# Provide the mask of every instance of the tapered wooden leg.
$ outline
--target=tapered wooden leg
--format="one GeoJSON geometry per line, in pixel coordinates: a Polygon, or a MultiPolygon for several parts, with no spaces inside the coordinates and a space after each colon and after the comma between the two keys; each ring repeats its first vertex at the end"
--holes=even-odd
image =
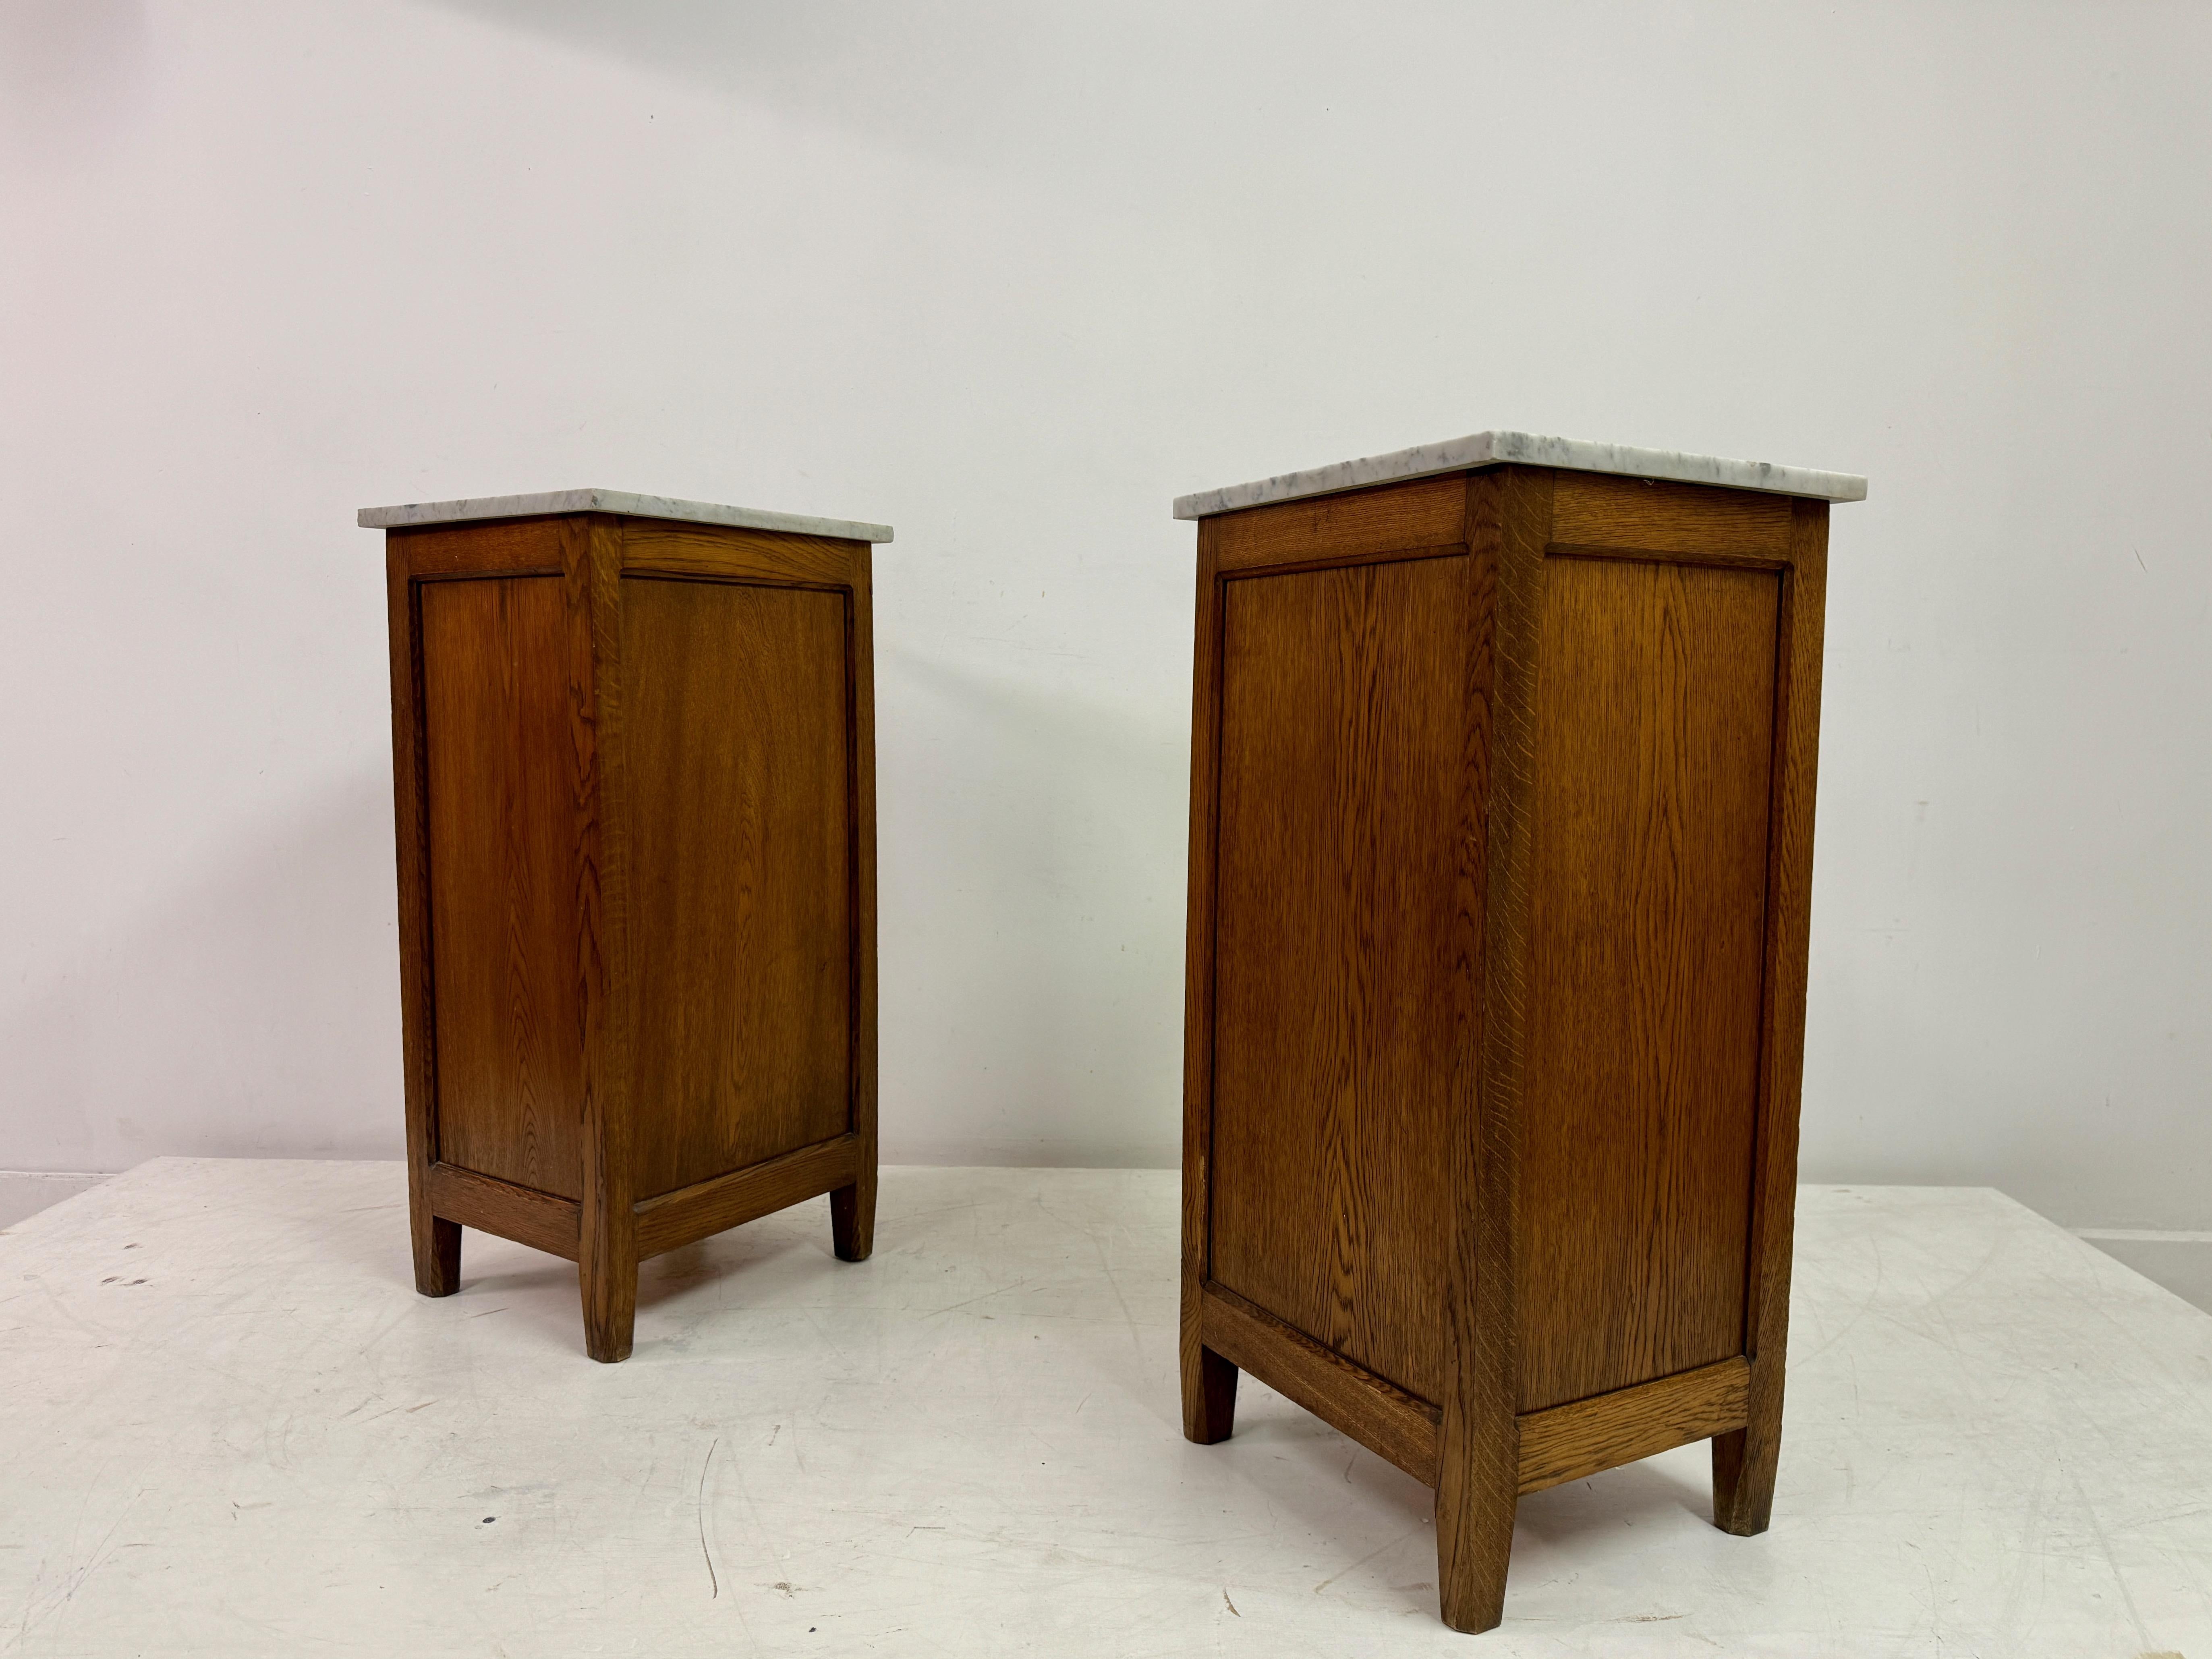
{"type": "MultiPolygon", "coordinates": [[[[1512,1340],[1513,1310],[1502,1269],[1494,1268],[1464,1288],[1449,1310],[1451,1345],[1446,1390],[1440,1413],[1435,1508],[1440,1616],[1448,1626],[1464,1632],[1487,1632],[1500,1624],[1520,1489],[1520,1430],[1516,1411],[1516,1353],[1512,1340]]],[[[1494,1214],[1477,1214],[1473,1244],[1498,1256],[1511,1237],[1494,1214]]]]}
{"type": "Polygon", "coordinates": [[[867,1261],[872,1250],[877,1194],[877,1173],[872,1159],[854,1184],[833,1190],[830,1195],[835,1255],[841,1260],[854,1262],[867,1261]]]}
{"type": "Polygon", "coordinates": [[[636,1229],[627,1203],[606,1201],[587,1188],[580,1239],[579,1273],[587,1352],[593,1360],[612,1364],[628,1358],[632,1350],[637,1289],[638,1267],[636,1229]]]}
{"type": "Polygon", "coordinates": [[[1238,1376],[1238,1367],[1203,1345],[1198,1346],[1196,1364],[1185,1368],[1183,1377],[1184,1430],[1187,1438],[1198,1444],[1213,1444],[1227,1439],[1232,1434],[1238,1376]]]}
{"type": "Polygon", "coordinates": [[[625,1360],[632,1352],[637,1286],[636,1266],[633,1261],[624,1271],[607,1263],[596,1267],[579,1267],[586,1349],[591,1358],[605,1364],[625,1360]]]}
{"type": "Polygon", "coordinates": [[[1779,1425],[1778,1411],[1771,1425],[1754,1422],[1744,1430],[1713,1437],[1711,1443],[1715,1525],[1724,1532],[1741,1536],[1755,1535],[1769,1528],[1778,1464],[1779,1425]]]}
{"type": "Polygon", "coordinates": [[[422,1296],[438,1297],[452,1295],[459,1288],[461,1224],[432,1215],[419,1200],[411,1203],[412,1244],[416,1289],[422,1296]]]}
{"type": "Polygon", "coordinates": [[[1446,1625],[1464,1633],[1493,1630],[1501,1621],[1517,1499],[1517,1448],[1510,1462],[1492,1448],[1477,1449],[1475,1456],[1451,1455],[1448,1434],[1446,1459],[1440,1466],[1436,1505],[1440,1615],[1446,1625]]]}
{"type": "Polygon", "coordinates": [[[1753,1359],[1747,1395],[1747,1424],[1745,1429],[1714,1437],[1711,1443],[1715,1525],[1723,1532],[1747,1537],[1765,1531],[1770,1522],[1778,1469],[1782,1421],[1783,1370],[1778,1355],[1753,1359]]]}

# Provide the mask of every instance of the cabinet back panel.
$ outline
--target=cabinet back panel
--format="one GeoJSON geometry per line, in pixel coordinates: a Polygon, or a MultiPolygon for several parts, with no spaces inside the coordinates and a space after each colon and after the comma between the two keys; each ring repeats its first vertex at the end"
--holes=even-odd
{"type": "Polygon", "coordinates": [[[658,1195],[847,1132],[849,1127],[854,997],[852,766],[848,598],[843,592],[632,576],[623,579],[623,732],[630,816],[629,939],[635,988],[632,1103],[638,1199],[658,1195]]]}
{"type": "Polygon", "coordinates": [[[433,994],[435,1005],[436,1155],[447,1163],[572,1199],[580,1196],[583,1091],[583,987],[589,965],[578,961],[586,867],[581,832],[589,823],[589,758],[574,727],[571,667],[580,636],[557,575],[430,581],[418,586],[433,994]]]}
{"type": "Polygon", "coordinates": [[[1447,1262],[1446,1122],[1461,981],[1473,965],[1455,957],[1457,861],[1463,836],[1469,556],[1457,556],[1231,580],[1224,585],[1211,1178],[1211,1276],[1229,1289],[1417,1396],[1440,1398],[1447,1262]]]}
{"type": "Polygon", "coordinates": [[[1522,1166],[1519,1410],[1530,1411],[1647,1381],[1741,1353],[1757,1100],[1780,579],[1770,571],[1557,556],[1545,560],[1538,665],[1522,1166]]]}

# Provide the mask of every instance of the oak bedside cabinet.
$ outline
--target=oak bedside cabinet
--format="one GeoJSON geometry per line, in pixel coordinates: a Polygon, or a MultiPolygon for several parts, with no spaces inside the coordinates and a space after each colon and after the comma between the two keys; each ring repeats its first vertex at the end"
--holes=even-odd
{"type": "Polygon", "coordinates": [[[589,489],[363,510],[358,522],[386,532],[410,1197],[416,1288],[432,1297],[458,1290],[461,1226],[487,1231],[578,1262],[588,1353],[610,1363],[631,1352],[639,1261],[827,1192],[837,1255],[853,1261],[870,1255],[876,1194],[876,989],[870,544],[890,540],[890,528],[589,489]]]}
{"type": "Polygon", "coordinates": [[[1498,432],[1180,499],[1176,516],[1199,520],[1186,1058],[1181,1387],[1188,1437],[1204,1444],[1228,1437],[1242,1368],[1434,1488],[1442,1617],[1466,1632],[1499,1623],[1517,1498],[1700,1438],[1711,1439],[1717,1524],[1748,1535],[1768,1524],[1781,1424],[1805,989],[1828,502],[1864,496],[1854,477],[1498,432]]]}

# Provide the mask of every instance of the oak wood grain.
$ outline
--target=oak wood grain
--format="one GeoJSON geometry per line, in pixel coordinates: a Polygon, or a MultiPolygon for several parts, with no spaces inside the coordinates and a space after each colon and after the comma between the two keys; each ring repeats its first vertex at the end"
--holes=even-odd
{"type": "Polygon", "coordinates": [[[410,1221],[418,1290],[439,1296],[459,1288],[461,1222],[556,1250],[577,1261],[588,1353],[611,1362],[631,1352],[640,1243],[659,1249],[827,1190],[837,1254],[858,1261],[872,1248],[876,1146],[873,759],[867,545],[726,528],[665,532],[657,522],[581,514],[390,532],[386,537],[410,1221]]]}
{"type": "Polygon", "coordinates": [[[639,1117],[635,1178],[641,1198],[671,1192],[850,1130],[854,977],[848,599],[843,593],[749,585],[627,577],[622,584],[633,944],[634,1089],[651,1109],[639,1117]]]}
{"type": "Polygon", "coordinates": [[[758,1218],[793,1204],[851,1186],[859,1172],[862,1146],[858,1136],[848,1133],[641,1202],[636,1206],[639,1258],[648,1257],[758,1218]]]}
{"type": "Polygon", "coordinates": [[[1447,1195],[1433,1174],[1444,1158],[1465,945],[1458,933],[1468,640],[1463,615],[1468,560],[1461,556],[1240,579],[1224,585],[1215,911],[1212,1199],[1212,1275],[1220,1284],[1411,1394],[1433,1401],[1442,1389],[1447,1195]]]}
{"type": "Polygon", "coordinates": [[[586,540],[567,578],[574,602],[587,619],[593,673],[588,701],[593,781],[589,827],[595,878],[584,884],[579,938],[593,969],[586,980],[586,1066],[585,1160],[586,1175],[580,1220],[579,1279],[587,1354],[602,1364],[627,1358],[633,1346],[638,1257],[635,1213],[638,1099],[635,1080],[636,1027],[631,989],[638,969],[628,732],[630,698],[625,673],[622,524],[611,515],[593,514],[573,521],[586,540]]]}
{"type": "Polygon", "coordinates": [[[1673,556],[1688,560],[1750,561],[1778,564],[1788,561],[1791,539],[1792,502],[1790,497],[1663,481],[1565,471],[1555,473],[1553,519],[1548,538],[1553,545],[1637,555],[1673,556]]]}
{"type": "Polygon", "coordinates": [[[1201,1332],[1206,1346],[1424,1483],[1434,1485],[1437,1468],[1437,1410],[1218,1285],[1208,1285],[1202,1296],[1201,1332]]]}
{"type": "Polygon", "coordinates": [[[443,1163],[432,1164],[426,1188],[433,1212],[455,1227],[465,1224],[574,1261],[580,1255],[580,1206],[578,1201],[502,1181],[458,1166],[443,1163]]]}
{"type": "MultiPolygon", "coordinates": [[[[580,746],[576,702],[577,633],[560,577],[508,577],[426,583],[418,589],[428,847],[428,878],[439,1159],[574,1200],[581,1194],[584,1042],[580,981],[591,967],[580,952],[580,892],[591,863],[580,825],[589,795],[588,739],[580,746]]],[[[588,641],[580,667],[589,687],[588,641]]]]}
{"type": "Polygon", "coordinates": [[[629,519],[623,520],[623,566],[625,575],[691,576],[719,580],[850,588],[867,566],[868,543],[725,526],[690,526],[668,521],[629,519]]]}
{"type": "Polygon", "coordinates": [[[1586,1477],[1686,1443],[1740,1429],[1746,1421],[1749,1367],[1740,1356],[1680,1374],[1522,1416],[1519,1421],[1519,1492],[1525,1494],[1586,1477]]]}
{"type": "Polygon", "coordinates": [[[495,576],[562,575],[572,568],[579,522],[572,519],[543,518],[390,529],[386,531],[387,557],[416,582],[495,576]]]}
{"type": "Polygon", "coordinates": [[[1741,1352],[1758,1082],[1778,578],[1768,573],[1635,562],[1547,560],[1537,714],[1526,1108],[1522,1146],[1520,1410],[1531,1411],[1681,1371],[1741,1352]]]}
{"type": "Polygon", "coordinates": [[[1782,581],[1776,733],[1762,1025],[1760,1093],[1752,1217],[1746,1339],[1750,1370],[1746,1427],[1713,1441],[1716,1525],[1740,1535],[1759,1534],[1769,1524],[1779,1458],[1803,1056],[1829,508],[1826,501],[1794,503],[1790,568],[1782,581]]]}
{"type": "Polygon", "coordinates": [[[1466,699],[1478,757],[1469,762],[1469,786],[1477,804],[1468,856],[1480,872],[1480,920],[1468,938],[1480,999],[1467,1033],[1478,1060],[1472,1109],[1455,1116],[1448,1169],[1456,1200],[1444,1308],[1450,1346],[1440,1419],[1436,1515],[1440,1617],[1457,1631],[1484,1632],[1500,1623],[1517,1504],[1518,1437],[1516,1400],[1520,1333],[1520,1178],[1526,1081],[1534,794],[1538,771],[1535,666],[1542,612],[1544,548],[1550,536],[1553,474],[1516,467],[1470,477],[1465,505],[1473,573],[1466,624],[1471,639],[1466,699]]]}
{"type": "Polygon", "coordinates": [[[1463,528],[1465,488],[1462,477],[1452,476],[1270,505],[1202,521],[1216,539],[1216,568],[1225,573],[1314,563],[1341,564],[1419,550],[1456,550],[1463,528]]]}
{"type": "Polygon", "coordinates": [[[1509,465],[1459,477],[1460,526],[1437,521],[1434,480],[1213,518],[1200,525],[1187,992],[1182,1383],[1186,1434],[1203,1443],[1229,1434],[1240,1365],[1418,1471],[1432,1429],[1441,1613],[1463,1631],[1499,1622],[1519,1494],[1711,1437],[1717,1524],[1746,1533],[1766,1525],[1777,1470],[1802,1035],[1826,504],[1509,465]]]}

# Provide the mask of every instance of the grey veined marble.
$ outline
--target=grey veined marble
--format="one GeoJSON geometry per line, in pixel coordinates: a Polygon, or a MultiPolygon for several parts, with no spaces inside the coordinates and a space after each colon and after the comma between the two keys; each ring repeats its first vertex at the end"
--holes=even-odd
{"type": "Polygon", "coordinates": [[[1181,496],[1174,502],[1176,519],[1195,520],[1264,504],[1503,464],[1519,464],[1679,481],[1841,501],[1863,500],[1867,480],[1855,475],[1509,431],[1487,432],[1181,496]]]}
{"type": "Polygon", "coordinates": [[[362,527],[389,528],[489,519],[596,512],[881,543],[893,540],[892,528],[883,525],[817,518],[599,489],[578,489],[361,508],[356,521],[362,527]]]}

